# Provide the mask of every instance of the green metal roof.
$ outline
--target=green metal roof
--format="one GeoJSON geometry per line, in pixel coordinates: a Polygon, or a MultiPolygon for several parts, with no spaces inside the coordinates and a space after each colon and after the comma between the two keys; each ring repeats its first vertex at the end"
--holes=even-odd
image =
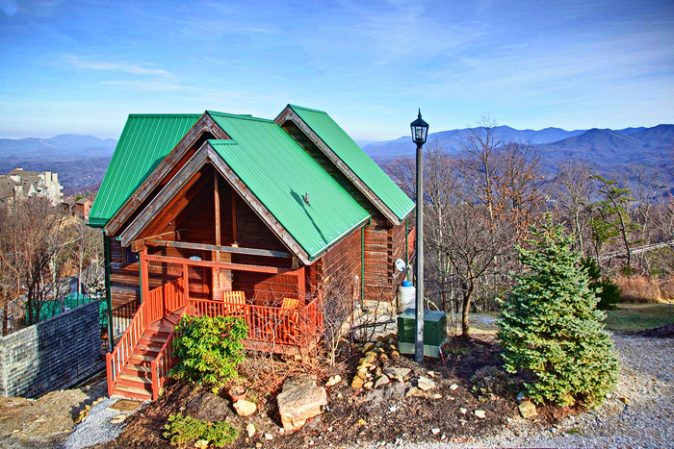
{"type": "Polygon", "coordinates": [[[356,228],[369,218],[368,212],[296,142],[280,127],[274,121],[253,117],[207,111],[212,118],[233,140],[210,140],[210,144],[248,188],[307,253],[312,260],[346,234],[356,228]],[[304,197],[308,192],[309,204],[305,204],[304,197]]]}
{"type": "Polygon", "coordinates": [[[352,171],[363,183],[367,185],[378,198],[402,221],[414,207],[414,203],[395,183],[351,138],[329,115],[325,112],[293,105],[289,105],[292,109],[352,171]]]}
{"type": "Polygon", "coordinates": [[[113,216],[154,169],[159,162],[169,153],[186,133],[200,118],[201,114],[131,114],[129,116],[91,210],[89,220],[89,225],[102,228],[113,216]]]}

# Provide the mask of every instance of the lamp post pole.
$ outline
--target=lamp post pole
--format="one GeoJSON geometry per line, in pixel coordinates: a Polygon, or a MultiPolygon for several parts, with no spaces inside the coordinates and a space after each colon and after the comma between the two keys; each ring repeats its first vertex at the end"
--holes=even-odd
{"type": "Polygon", "coordinates": [[[415,361],[419,363],[423,361],[424,355],[424,344],[423,340],[424,328],[424,268],[423,233],[423,159],[422,142],[417,141],[416,158],[416,245],[416,279],[417,283],[416,288],[416,328],[415,351],[415,361]]]}
{"type": "Polygon", "coordinates": [[[422,148],[424,143],[426,142],[429,125],[422,118],[420,110],[417,119],[410,124],[413,141],[417,144],[416,153],[416,299],[416,305],[415,322],[416,326],[415,347],[415,361],[419,363],[423,361],[424,355],[424,344],[423,340],[424,328],[424,284],[423,219],[423,202],[424,198],[423,179],[423,153],[422,148]]]}

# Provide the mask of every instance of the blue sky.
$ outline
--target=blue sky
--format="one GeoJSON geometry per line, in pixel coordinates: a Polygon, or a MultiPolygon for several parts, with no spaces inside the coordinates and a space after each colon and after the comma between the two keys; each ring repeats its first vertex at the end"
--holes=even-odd
{"type": "Polygon", "coordinates": [[[466,127],[486,115],[499,124],[536,129],[551,126],[570,128],[647,126],[674,122],[674,1],[589,1],[402,1],[248,1],[240,2],[212,1],[28,1],[0,0],[0,137],[49,136],[60,133],[86,133],[117,138],[128,112],[199,112],[210,109],[274,117],[288,102],[326,110],[357,139],[384,139],[405,136],[419,106],[434,131],[466,127]]]}

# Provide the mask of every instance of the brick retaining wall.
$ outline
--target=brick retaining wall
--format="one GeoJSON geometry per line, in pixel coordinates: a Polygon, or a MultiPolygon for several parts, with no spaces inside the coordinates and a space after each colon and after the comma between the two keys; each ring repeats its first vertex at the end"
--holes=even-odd
{"type": "Polygon", "coordinates": [[[50,391],[70,387],[103,367],[100,355],[99,303],[94,301],[4,337],[0,337],[0,396],[16,396],[35,397],[50,391]]]}

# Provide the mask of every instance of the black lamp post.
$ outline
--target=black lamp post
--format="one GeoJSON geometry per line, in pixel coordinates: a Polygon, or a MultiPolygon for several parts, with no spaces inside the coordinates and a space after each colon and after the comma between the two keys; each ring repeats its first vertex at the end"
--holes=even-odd
{"type": "Polygon", "coordinates": [[[419,363],[423,361],[424,355],[423,341],[424,325],[424,289],[423,264],[424,260],[423,249],[423,161],[422,145],[426,142],[429,126],[422,118],[421,113],[419,108],[418,118],[410,124],[413,142],[417,144],[416,155],[416,203],[416,278],[417,282],[416,289],[416,327],[415,350],[415,361],[419,363]]]}

